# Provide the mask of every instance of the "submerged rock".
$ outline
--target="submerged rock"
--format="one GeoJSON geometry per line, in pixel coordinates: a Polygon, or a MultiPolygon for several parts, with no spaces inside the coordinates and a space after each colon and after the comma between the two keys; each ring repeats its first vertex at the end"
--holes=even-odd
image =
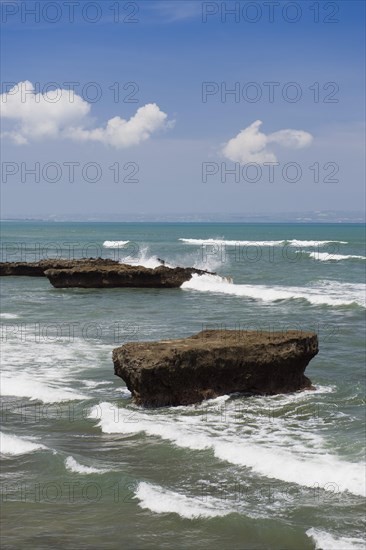
{"type": "Polygon", "coordinates": [[[115,374],[124,380],[136,403],[149,407],[186,405],[222,395],[237,392],[250,394],[269,395],[292,392],[312,388],[311,381],[303,374],[309,362],[318,352],[318,341],[316,333],[299,331],[269,332],[218,330],[206,330],[188,338],[156,342],[128,343],[113,350],[113,358],[115,374]]]}
{"type": "Polygon", "coordinates": [[[142,288],[177,288],[190,279],[193,274],[207,274],[208,272],[192,268],[183,268],[181,267],[171,268],[164,266],[160,266],[154,269],[141,266],[135,266],[124,264],[119,264],[115,265],[103,265],[97,266],[89,265],[73,267],[69,269],[48,269],[45,273],[53,286],[57,288],[79,287],[80,288],[112,288],[119,287],[142,288]]]}
{"type": "Polygon", "coordinates": [[[0,276],[33,276],[37,277],[41,276],[45,276],[45,271],[49,269],[66,269],[78,266],[88,266],[92,267],[104,265],[110,266],[111,265],[119,265],[117,261],[111,259],[93,258],[84,258],[82,259],[75,259],[71,260],[63,259],[49,259],[36,262],[0,262],[0,276]]]}

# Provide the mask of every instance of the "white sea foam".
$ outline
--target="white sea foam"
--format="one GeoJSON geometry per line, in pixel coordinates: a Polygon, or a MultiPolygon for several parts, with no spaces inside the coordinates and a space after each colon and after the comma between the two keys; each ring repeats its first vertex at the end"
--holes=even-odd
{"type": "Polygon", "coordinates": [[[211,275],[201,275],[193,274],[190,280],[181,285],[182,290],[193,290],[203,292],[210,292],[242,297],[246,297],[267,302],[274,302],[280,300],[303,299],[314,305],[322,305],[322,304],[334,306],[349,305],[355,303],[365,307],[365,290],[362,284],[341,283],[334,281],[319,281],[316,286],[298,287],[295,286],[234,284],[219,276],[211,275]]]}
{"type": "Polygon", "coordinates": [[[268,501],[268,497],[252,486],[247,494],[243,491],[239,494],[237,485],[224,492],[222,486],[216,484],[210,485],[203,479],[195,488],[196,494],[192,495],[169,489],[156,484],[140,482],[134,496],[140,501],[138,506],[156,513],[175,513],[185,519],[212,518],[223,517],[235,513],[254,519],[273,517],[287,517],[288,508],[292,504],[287,502],[282,493],[274,488],[272,495],[276,500],[276,504],[268,501]],[[220,498],[207,494],[213,489],[220,498]],[[253,506],[254,501],[257,505],[253,506]]]}
{"type": "Polygon", "coordinates": [[[129,240],[125,241],[104,241],[103,246],[106,248],[119,248],[124,246],[130,242],[129,240]]]}
{"type": "Polygon", "coordinates": [[[308,456],[303,458],[285,449],[273,449],[261,447],[255,444],[222,442],[214,445],[215,456],[236,465],[248,467],[257,473],[265,477],[278,479],[310,488],[319,486],[323,489],[335,493],[346,490],[356,495],[366,496],[364,473],[364,465],[360,463],[349,463],[339,459],[333,455],[324,452],[311,458],[308,456]]]}
{"type": "Polygon", "coordinates": [[[180,238],[179,240],[186,244],[195,245],[202,245],[237,246],[279,246],[286,242],[283,240],[267,240],[263,241],[257,240],[258,241],[240,240],[211,239],[190,239],[180,238]]]}
{"type": "Polygon", "coordinates": [[[16,455],[21,455],[33,452],[39,450],[43,450],[47,449],[47,447],[39,443],[11,434],[7,434],[0,432],[0,451],[2,454],[11,456],[16,455]]]}
{"type": "Polygon", "coordinates": [[[65,401],[87,399],[92,388],[88,390],[84,383],[86,370],[90,371],[90,368],[98,368],[100,355],[109,354],[109,346],[103,344],[90,346],[90,342],[86,341],[81,338],[57,338],[52,336],[44,337],[30,327],[28,332],[10,331],[4,334],[2,340],[1,394],[5,396],[26,397],[32,400],[38,400],[48,403],[55,403],[65,401]]]}
{"type": "MultiPolygon", "coordinates": [[[[142,266],[147,268],[154,269],[164,264],[155,256],[150,254],[149,248],[147,247],[140,247],[136,255],[132,255],[121,259],[119,263],[126,264],[136,266],[142,266]]],[[[173,267],[175,266],[165,261],[165,267],[173,267]]]]}
{"type": "Polygon", "coordinates": [[[102,474],[111,470],[105,469],[104,469],[87,466],[85,466],[79,463],[71,456],[70,456],[66,458],[65,463],[65,467],[69,470],[75,473],[84,474],[102,474]]]}
{"type": "Polygon", "coordinates": [[[347,244],[349,243],[345,241],[333,240],[305,240],[291,239],[284,242],[293,246],[299,246],[297,247],[306,246],[314,247],[317,246],[325,246],[329,244],[337,243],[342,244],[347,244]]]}
{"type": "Polygon", "coordinates": [[[325,246],[328,244],[335,243],[346,244],[348,243],[344,241],[322,240],[303,240],[293,239],[289,240],[285,239],[279,240],[236,240],[214,239],[210,238],[206,239],[180,238],[179,240],[186,244],[195,245],[203,245],[248,246],[275,246],[288,245],[301,247],[302,246],[308,246],[312,247],[319,246],[325,246]]]}
{"type": "Polygon", "coordinates": [[[340,537],[318,529],[311,528],[305,532],[315,543],[315,550],[366,550],[366,543],[365,539],[358,538],[352,537],[340,537]]]}
{"type": "Polygon", "coordinates": [[[187,519],[205,518],[222,517],[236,511],[235,508],[228,507],[224,502],[219,499],[207,496],[203,497],[189,497],[183,494],[163,488],[159,486],[144,482],[140,482],[135,493],[136,498],[140,501],[139,506],[144,509],[148,509],[155,513],[176,513],[181,517],[187,519]]]}
{"type": "MultiPolygon", "coordinates": [[[[356,255],[348,255],[336,254],[324,252],[319,252],[303,251],[305,253],[309,255],[310,258],[321,261],[335,261],[352,260],[356,259],[361,260],[366,260],[366,256],[356,255]]],[[[298,251],[301,253],[302,251],[298,251]]]]}
{"type": "Polygon", "coordinates": [[[54,403],[66,401],[87,399],[87,395],[72,390],[59,385],[53,385],[43,382],[36,377],[29,374],[14,374],[5,372],[1,374],[1,392],[3,396],[27,397],[32,400],[38,400],[46,403],[54,403]]]}
{"type": "Polygon", "coordinates": [[[120,387],[119,386],[118,390],[122,395],[122,397],[128,399],[126,398],[131,398],[131,393],[128,389],[127,387],[122,387],[124,386],[120,387]]]}
{"type": "Polygon", "coordinates": [[[7,319],[15,319],[19,317],[17,314],[9,313],[0,313],[0,318],[7,319]]]}
{"type": "Polygon", "coordinates": [[[83,379],[82,384],[88,388],[96,388],[102,386],[108,385],[111,383],[107,381],[98,381],[88,380],[84,380],[83,379]]]}
{"type": "MultiPolygon", "coordinates": [[[[268,478],[273,478],[311,488],[317,487],[335,493],[348,491],[356,495],[366,495],[363,464],[346,461],[328,451],[322,436],[316,432],[316,427],[322,421],[315,418],[308,419],[305,430],[303,418],[296,422],[296,416],[289,422],[287,416],[272,417],[270,423],[267,415],[260,408],[264,404],[263,399],[251,399],[248,411],[242,409],[238,418],[235,400],[224,402],[225,410],[214,403],[193,407],[186,411],[172,410],[168,416],[162,412],[147,413],[137,409],[119,409],[110,403],[104,402],[93,408],[90,413],[90,417],[96,420],[104,433],[136,434],[143,432],[148,436],[157,437],[170,441],[177,446],[198,451],[209,450],[219,459],[244,468],[249,468],[258,475],[268,478]],[[197,414],[201,410],[202,415],[197,414]]],[[[270,400],[271,412],[277,407],[280,413],[283,403],[270,400]]],[[[303,392],[304,403],[308,402],[311,392],[303,392]]]]}
{"type": "MultiPolygon", "coordinates": [[[[211,255],[207,255],[206,257],[202,257],[198,259],[196,258],[192,261],[188,263],[189,267],[191,266],[197,269],[200,269],[205,271],[214,272],[219,269],[222,265],[222,260],[219,254],[215,254],[211,255]]],[[[186,263],[185,265],[187,265],[187,261],[186,263]]]]}

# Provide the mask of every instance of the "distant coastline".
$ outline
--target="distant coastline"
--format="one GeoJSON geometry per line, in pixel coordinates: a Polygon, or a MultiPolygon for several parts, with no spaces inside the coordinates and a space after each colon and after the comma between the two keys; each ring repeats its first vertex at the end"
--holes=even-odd
{"type": "Polygon", "coordinates": [[[322,212],[297,212],[275,213],[258,213],[254,214],[238,213],[180,213],[158,214],[139,213],[131,214],[89,214],[91,215],[76,214],[72,216],[62,215],[52,215],[45,218],[41,215],[31,218],[14,215],[2,218],[0,222],[45,222],[68,223],[173,223],[234,223],[251,224],[255,223],[302,224],[333,224],[337,223],[348,224],[356,224],[365,223],[366,219],[366,212],[362,211],[324,211],[322,212]]]}

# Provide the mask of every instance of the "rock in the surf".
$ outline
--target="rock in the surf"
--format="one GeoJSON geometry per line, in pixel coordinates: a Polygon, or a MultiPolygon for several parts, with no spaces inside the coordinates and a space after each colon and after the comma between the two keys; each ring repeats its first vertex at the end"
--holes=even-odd
{"type": "Polygon", "coordinates": [[[80,259],[74,259],[70,260],[66,259],[48,259],[35,262],[0,262],[0,276],[32,276],[34,277],[45,276],[45,271],[49,269],[66,269],[78,266],[85,266],[94,267],[104,265],[108,266],[113,265],[119,265],[117,261],[111,259],[93,258],[84,258],[80,259]]]}
{"type": "Polygon", "coordinates": [[[193,268],[185,268],[181,267],[171,268],[164,266],[159,266],[154,269],[141,266],[134,266],[126,264],[118,264],[116,265],[102,265],[98,266],[90,265],[77,266],[69,269],[49,269],[44,272],[53,286],[57,288],[68,288],[72,287],[87,288],[114,288],[118,287],[137,288],[178,288],[192,277],[192,274],[206,274],[209,272],[193,268]]]}
{"type": "Polygon", "coordinates": [[[315,333],[302,331],[270,332],[220,330],[206,330],[188,338],[153,342],[128,343],[113,350],[114,373],[124,380],[136,403],[149,407],[186,405],[196,403],[206,399],[237,392],[248,394],[270,395],[293,392],[312,388],[311,381],[303,374],[309,362],[318,352],[318,339],[315,333]]]}

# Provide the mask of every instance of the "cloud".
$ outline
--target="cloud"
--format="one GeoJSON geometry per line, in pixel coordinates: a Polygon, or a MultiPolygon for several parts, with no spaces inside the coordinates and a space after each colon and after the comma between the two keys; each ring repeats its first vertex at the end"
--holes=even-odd
{"type": "Polygon", "coordinates": [[[104,143],[112,146],[118,149],[122,149],[139,144],[149,138],[153,132],[165,127],[168,128],[172,126],[172,122],[167,122],[167,116],[164,112],[160,111],[159,107],[155,104],[148,104],[138,109],[135,115],[128,120],[125,120],[117,116],[109,120],[105,128],[98,128],[91,130],[86,130],[81,127],[75,128],[69,128],[67,132],[68,137],[80,141],[94,141],[104,143]]]}
{"type": "Polygon", "coordinates": [[[1,117],[14,120],[16,124],[15,130],[5,133],[17,143],[28,143],[28,140],[52,137],[57,137],[64,128],[76,121],[83,119],[90,112],[90,105],[71,90],[51,90],[46,94],[36,93],[33,84],[27,80],[19,83],[7,92],[0,95],[1,117]]]}
{"type": "Polygon", "coordinates": [[[273,133],[268,136],[268,142],[278,143],[281,146],[294,149],[298,149],[306,147],[312,143],[313,137],[310,133],[301,130],[297,130],[285,129],[273,133]]]}
{"type": "Polygon", "coordinates": [[[278,131],[268,135],[258,131],[263,121],[257,120],[249,126],[241,131],[233,138],[228,141],[222,148],[222,152],[225,157],[234,162],[238,162],[242,164],[253,163],[262,164],[266,162],[277,162],[277,156],[267,148],[267,144],[274,143],[286,148],[299,149],[308,146],[312,142],[313,137],[310,133],[300,130],[295,130],[287,129],[278,131]]]}
{"type": "Polygon", "coordinates": [[[167,114],[161,111],[155,103],[148,104],[138,109],[136,113],[128,120],[116,116],[107,121],[106,126],[92,129],[85,128],[91,108],[90,104],[72,90],[60,89],[50,90],[43,94],[36,92],[32,83],[28,81],[19,83],[6,93],[0,95],[1,118],[14,120],[14,128],[2,134],[18,144],[26,144],[31,141],[49,138],[64,138],[82,142],[89,141],[100,142],[118,149],[122,149],[137,145],[146,140],[156,131],[166,128],[171,128],[175,122],[168,120],[167,114]]]}

